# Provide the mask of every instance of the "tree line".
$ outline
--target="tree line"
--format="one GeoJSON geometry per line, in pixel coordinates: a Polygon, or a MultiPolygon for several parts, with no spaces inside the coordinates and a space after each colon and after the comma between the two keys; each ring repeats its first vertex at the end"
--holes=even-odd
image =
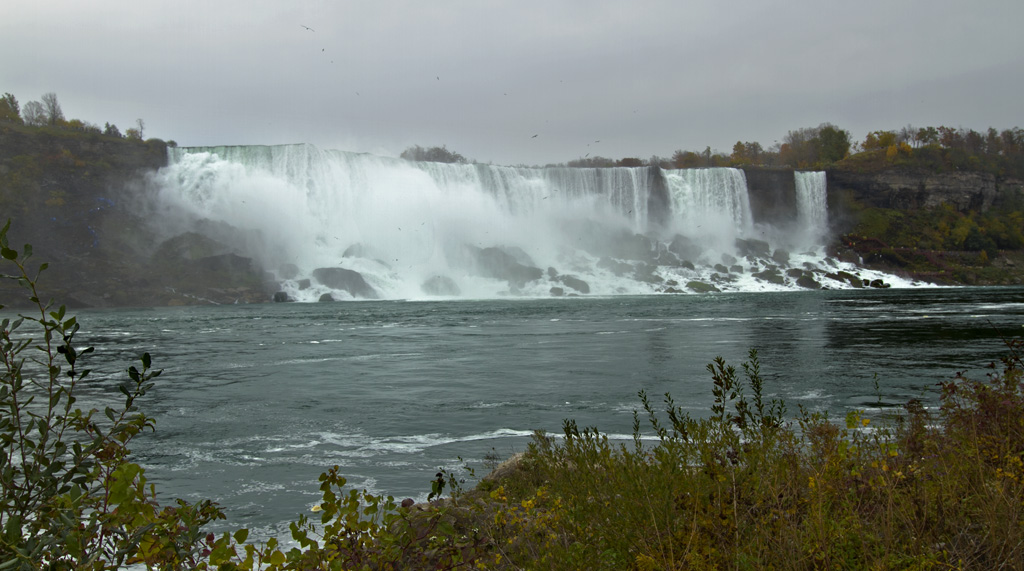
{"type": "MultiPolygon", "coordinates": [[[[123,134],[115,124],[107,122],[103,128],[89,122],[78,119],[66,119],[56,94],[51,91],[42,95],[39,100],[28,101],[23,107],[12,93],[4,93],[0,100],[0,121],[34,127],[49,127],[123,139],[143,141],[145,124],[142,118],[137,119],[134,127],[126,129],[123,134]]],[[[173,147],[173,140],[169,142],[173,147]]]]}

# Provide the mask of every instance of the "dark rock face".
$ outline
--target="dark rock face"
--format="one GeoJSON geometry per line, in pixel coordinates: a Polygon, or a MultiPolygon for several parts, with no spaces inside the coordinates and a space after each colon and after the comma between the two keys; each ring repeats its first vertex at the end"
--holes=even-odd
{"type": "Polygon", "coordinates": [[[289,297],[286,292],[281,291],[274,293],[273,298],[272,298],[274,302],[286,302],[291,301],[289,297]]]}
{"type": "Polygon", "coordinates": [[[313,277],[322,284],[333,289],[337,289],[347,291],[355,297],[370,299],[376,299],[379,297],[377,293],[365,280],[358,272],[342,268],[319,268],[313,271],[313,277]]]}
{"type": "Polygon", "coordinates": [[[425,281],[421,284],[421,290],[428,295],[441,296],[457,296],[461,294],[461,290],[455,282],[447,276],[435,275],[425,281]]]}
{"type": "Polygon", "coordinates": [[[784,265],[788,265],[790,260],[790,254],[788,251],[781,249],[777,249],[772,256],[772,260],[779,264],[784,265]]]}
{"type": "Polygon", "coordinates": [[[796,208],[796,195],[794,171],[789,168],[742,168],[747,182],[752,217],[755,222],[775,224],[792,222],[795,218],[796,208]]]}
{"type": "Polygon", "coordinates": [[[555,297],[559,297],[564,296],[564,289],[560,287],[551,287],[549,291],[550,294],[555,297]]]}
{"type": "Polygon", "coordinates": [[[252,259],[232,253],[204,257],[194,261],[194,266],[203,271],[212,272],[241,273],[249,273],[253,272],[256,266],[252,259]]]}
{"type": "Polygon", "coordinates": [[[324,293],[319,297],[318,301],[321,302],[331,302],[335,301],[333,297],[330,293],[324,293]]]}
{"type": "Polygon", "coordinates": [[[647,206],[649,221],[652,225],[662,227],[668,223],[671,211],[671,199],[663,171],[659,168],[648,168],[649,186],[650,191],[648,197],[648,202],[647,206]]]}
{"type": "Polygon", "coordinates": [[[940,173],[918,172],[902,169],[891,169],[882,172],[862,173],[834,170],[827,172],[827,182],[830,192],[850,191],[856,200],[876,207],[907,210],[936,207],[947,203],[963,213],[973,210],[984,212],[991,208],[999,193],[999,183],[994,175],[977,172],[956,172],[940,173]]]}

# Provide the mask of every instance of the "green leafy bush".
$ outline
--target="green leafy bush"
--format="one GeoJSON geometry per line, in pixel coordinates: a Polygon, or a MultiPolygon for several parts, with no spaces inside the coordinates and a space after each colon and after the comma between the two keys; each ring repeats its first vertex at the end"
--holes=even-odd
{"type": "Polygon", "coordinates": [[[150,355],[141,355],[141,367],[129,367],[127,380],[118,386],[124,401],[114,406],[84,410],[76,405],[90,371],[82,367],[92,348],[79,348],[74,338],[80,327],[75,318],[67,315],[64,307],[43,301],[35,286],[46,263],[30,274],[31,247],[26,245],[21,252],[9,247],[7,237],[10,221],[0,231],[0,253],[6,266],[14,271],[0,273],[0,279],[17,281],[36,310],[30,314],[0,320],[0,451],[0,569],[116,569],[128,563],[141,562],[169,569],[194,568],[205,555],[200,528],[223,515],[211,501],[161,508],[152,489],[147,490],[143,469],[128,460],[130,441],[145,429],[153,429],[153,420],[138,410],[138,404],[161,371],[153,370],[150,355]]]}

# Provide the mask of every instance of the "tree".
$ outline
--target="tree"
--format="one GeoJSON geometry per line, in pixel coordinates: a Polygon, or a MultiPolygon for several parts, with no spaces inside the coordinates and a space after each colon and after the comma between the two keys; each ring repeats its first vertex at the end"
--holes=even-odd
{"type": "Polygon", "coordinates": [[[30,101],[24,105],[22,112],[25,125],[36,126],[42,126],[48,124],[48,118],[45,109],[41,103],[37,101],[30,101]]]}
{"type": "Polygon", "coordinates": [[[15,96],[9,93],[5,93],[0,100],[0,121],[8,121],[18,123],[22,122],[20,115],[20,106],[15,96]]]}
{"type": "Polygon", "coordinates": [[[117,126],[108,122],[105,125],[103,133],[104,135],[119,138],[124,138],[117,126]]]}
{"type": "Polygon", "coordinates": [[[139,136],[139,140],[144,138],[144,123],[143,119],[139,118],[136,120],[136,124],[138,129],[139,136]]]}
{"type": "Polygon", "coordinates": [[[939,135],[938,130],[934,127],[926,127],[918,130],[916,137],[916,141],[921,145],[931,145],[937,143],[939,135]]]}
{"type": "Polygon", "coordinates": [[[897,144],[898,137],[896,132],[892,131],[883,131],[879,130],[868,133],[862,146],[865,151],[869,151],[883,149],[887,149],[897,144]]]}
{"type": "Polygon", "coordinates": [[[63,112],[58,101],[57,95],[52,92],[47,92],[40,98],[46,115],[47,124],[54,126],[62,124],[65,120],[63,112]]]}
{"type": "Polygon", "coordinates": [[[849,152],[850,146],[850,136],[848,132],[837,127],[829,123],[824,123],[818,127],[817,144],[818,163],[833,163],[841,160],[846,157],[849,152]]]}
{"type": "Polygon", "coordinates": [[[415,161],[420,161],[463,164],[469,162],[465,157],[458,153],[448,150],[445,146],[425,148],[416,145],[407,149],[401,153],[400,157],[406,160],[415,161]]]}
{"type": "Polygon", "coordinates": [[[671,161],[673,166],[678,169],[695,168],[701,166],[702,159],[700,155],[692,151],[688,151],[676,150],[672,156],[671,161]]]}

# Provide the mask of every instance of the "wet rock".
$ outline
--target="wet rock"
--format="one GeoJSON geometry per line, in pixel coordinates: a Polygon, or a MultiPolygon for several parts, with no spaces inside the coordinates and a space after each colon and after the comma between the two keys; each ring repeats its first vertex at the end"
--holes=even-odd
{"type": "Polygon", "coordinates": [[[274,293],[273,298],[273,302],[284,302],[293,301],[289,297],[286,292],[280,291],[274,293]]]}
{"type": "Polygon", "coordinates": [[[551,287],[549,291],[550,294],[555,297],[560,297],[564,295],[565,293],[563,288],[559,287],[551,287]]]}
{"type": "Polygon", "coordinates": [[[863,281],[857,276],[845,271],[840,271],[836,273],[828,273],[824,276],[837,281],[847,283],[855,288],[860,288],[864,287],[863,281]]]}
{"type": "Polygon", "coordinates": [[[868,285],[873,288],[889,288],[890,284],[885,283],[882,279],[876,279],[871,281],[870,281],[868,285]]]}
{"type": "Polygon", "coordinates": [[[333,297],[330,293],[324,293],[319,297],[318,301],[321,302],[331,302],[335,301],[333,297]]]}
{"type": "Polygon", "coordinates": [[[721,264],[714,264],[714,269],[718,272],[725,274],[729,274],[729,270],[725,265],[721,264]]]}
{"type": "Polygon", "coordinates": [[[461,294],[461,290],[455,282],[450,277],[439,275],[435,275],[425,281],[421,285],[421,290],[428,295],[441,296],[457,296],[461,294]]]}
{"type": "Polygon", "coordinates": [[[786,282],[784,278],[776,269],[770,269],[753,274],[754,277],[773,284],[782,285],[786,282]]]}
{"type": "Polygon", "coordinates": [[[735,243],[738,252],[743,256],[752,257],[756,258],[761,257],[767,258],[771,253],[771,248],[769,243],[765,241],[754,239],[737,239],[735,243]]]}
{"type": "Polygon", "coordinates": [[[539,268],[524,264],[517,260],[516,256],[496,247],[480,249],[476,255],[478,269],[482,276],[508,281],[510,285],[516,286],[520,288],[530,281],[541,279],[544,272],[539,268]]]}
{"type": "Polygon", "coordinates": [[[737,258],[727,253],[723,253],[721,257],[722,263],[728,266],[731,266],[737,264],[738,260],[737,258]]]}
{"type": "Polygon", "coordinates": [[[342,255],[345,258],[356,257],[367,258],[371,257],[369,250],[363,243],[355,243],[346,248],[342,255]]]}
{"type": "Polygon", "coordinates": [[[371,299],[377,299],[379,296],[372,286],[368,284],[359,272],[342,268],[318,268],[313,271],[313,276],[320,284],[333,289],[343,290],[348,292],[355,297],[371,299]]]}
{"type": "Polygon", "coordinates": [[[809,289],[820,289],[822,288],[821,284],[812,277],[807,275],[802,275],[796,280],[796,284],[801,287],[809,289]]]}
{"type": "Polygon", "coordinates": [[[736,264],[738,265],[733,265],[729,267],[730,274],[731,273],[735,273],[740,274],[744,273],[744,268],[740,265],[736,264]]]}
{"type": "Polygon", "coordinates": [[[300,291],[305,290],[311,287],[311,280],[307,278],[303,278],[305,279],[298,280],[297,284],[300,291]]]}
{"type": "Polygon", "coordinates": [[[804,276],[805,272],[802,270],[797,268],[792,268],[786,271],[786,275],[793,278],[798,278],[804,276]]]}
{"type": "Polygon", "coordinates": [[[622,277],[625,273],[633,271],[633,267],[631,264],[615,260],[607,257],[603,257],[598,261],[597,266],[601,268],[606,269],[612,272],[617,276],[622,277]]]}
{"type": "Polygon", "coordinates": [[[664,282],[664,278],[654,273],[657,269],[657,265],[641,263],[637,265],[633,278],[637,281],[653,284],[660,284],[664,282]]]}
{"type": "Polygon", "coordinates": [[[790,260],[790,254],[788,251],[781,249],[777,249],[772,256],[772,260],[781,265],[788,265],[790,260]]]}
{"type": "Polygon", "coordinates": [[[697,293],[721,292],[721,290],[714,285],[703,282],[697,281],[691,281],[686,284],[687,288],[697,293]]]}
{"type": "Polygon", "coordinates": [[[581,293],[587,294],[590,293],[590,288],[586,281],[570,275],[562,275],[557,279],[566,286],[575,290],[581,293]]]}
{"type": "Polygon", "coordinates": [[[682,235],[676,234],[668,245],[668,250],[677,256],[680,260],[691,259],[699,257],[702,252],[702,248],[691,239],[682,235]]]}

